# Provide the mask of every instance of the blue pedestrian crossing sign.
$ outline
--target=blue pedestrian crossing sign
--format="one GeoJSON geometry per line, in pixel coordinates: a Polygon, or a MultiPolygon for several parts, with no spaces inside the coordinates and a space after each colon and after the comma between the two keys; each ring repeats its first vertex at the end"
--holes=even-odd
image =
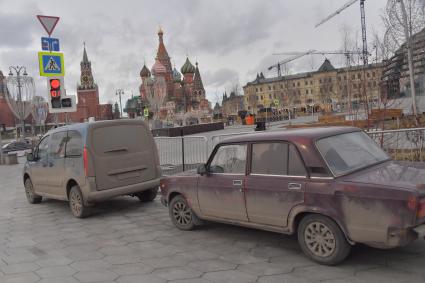
{"type": "Polygon", "coordinates": [[[38,52],[38,53],[40,76],[50,77],[53,76],[64,76],[65,74],[64,60],[63,53],[51,52],[38,52]]]}

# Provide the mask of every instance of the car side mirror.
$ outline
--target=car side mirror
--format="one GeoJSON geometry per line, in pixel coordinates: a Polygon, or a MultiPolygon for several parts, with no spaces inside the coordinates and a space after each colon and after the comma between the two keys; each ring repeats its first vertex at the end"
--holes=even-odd
{"type": "Polygon", "coordinates": [[[202,176],[202,175],[206,175],[204,174],[208,175],[208,171],[205,164],[200,165],[197,169],[197,173],[202,176]]]}
{"type": "Polygon", "coordinates": [[[30,162],[35,160],[33,153],[29,153],[26,155],[27,161],[31,161],[30,162]]]}

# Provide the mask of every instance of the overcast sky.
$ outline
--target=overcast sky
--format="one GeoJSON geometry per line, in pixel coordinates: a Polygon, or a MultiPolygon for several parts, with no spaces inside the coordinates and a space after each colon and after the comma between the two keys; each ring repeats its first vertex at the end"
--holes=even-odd
{"type": "MultiPolygon", "coordinates": [[[[115,90],[123,87],[126,91],[126,96],[137,95],[140,82],[139,73],[145,60],[149,68],[153,65],[158,43],[157,31],[159,26],[163,27],[165,44],[173,64],[180,70],[187,53],[192,63],[198,61],[207,96],[213,103],[225,90],[230,91],[235,84],[242,86],[255,78],[257,72],[263,71],[266,76],[272,76],[277,74],[267,72],[267,67],[283,58],[271,54],[284,51],[325,50],[337,50],[342,48],[342,26],[350,30],[354,38],[357,34],[360,45],[361,36],[359,3],[355,4],[319,28],[314,28],[314,24],[344,4],[347,0],[195,0],[175,0],[151,1],[137,0],[102,1],[74,0],[70,1],[37,0],[0,0],[0,68],[6,76],[10,65],[24,65],[36,80],[38,95],[44,95],[46,82],[38,73],[37,52],[41,50],[40,37],[47,35],[36,17],[37,14],[59,16],[60,20],[52,36],[60,39],[61,49],[64,53],[66,70],[65,82],[68,94],[76,94],[76,86],[79,79],[84,40],[85,41],[95,80],[99,86],[101,102],[116,102],[115,90]]],[[[382,32],[381,14],[387,0],[368,0],[366,4],[366,17],[369,36],[373,31],[382,32]]],[[[292,63],[288,67],[290,72],[310,71],[319,67],[325,57],[317,55],[305,57],[292,63]]],[[[329,57],[334,65],[341,65],[345,61],[340,57],[329,57]]]]}

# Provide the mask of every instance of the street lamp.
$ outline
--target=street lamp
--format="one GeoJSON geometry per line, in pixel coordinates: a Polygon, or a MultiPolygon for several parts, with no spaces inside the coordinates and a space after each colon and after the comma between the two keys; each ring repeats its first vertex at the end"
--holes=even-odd
{"type": "Polygon", "coordinates": [[[35,87],[33,78],[29,77],[26,70],[26,67],[22,66],[9,66],[9,76],[7,79],[7,90],[5,96],[10,107],[15,116],[18,118],[21,124],[21,130],[22,138],[26,137],[25,136],[25,127],[24,123],[26,118],[30,113],[33,95],[35,91],[35,87]]]}
{"type": "Polygon", "coordinates": [[[122,95],[124,95],[124,90],[122,89],[117,89],[116,91],[116,95],[120,96],[119,97],[120,107],[120,117],[121,119],[123,115],[122,104],[122,95]]]}

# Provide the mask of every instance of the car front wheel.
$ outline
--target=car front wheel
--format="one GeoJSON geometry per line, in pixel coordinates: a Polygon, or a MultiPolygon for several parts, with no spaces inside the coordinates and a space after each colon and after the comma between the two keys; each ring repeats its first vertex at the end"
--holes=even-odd
{"type": "Polygon", "coordinates": [[[335,222],[329,218],[321,215],[311,214],[302,219],[298,227],[298,241],[301,248],[308,257],[321,264],[328,265],[335,265],[341,262],[349,255],[351,248],[350,244],[347,241],[343,232],[335,222]]]}
{"type": "Polygon", "coordinates": [[[89,207],[87,207],[84,203],[82,192],[78,186],[73,186],[70,191],[69,194],[69,203],[70,209],[73,215],[78,218],[83,218],[89,215],[89,207]]]}
{"type": "Polygon", "coordinates": [[[171,200],[169,206],[169,214],[172,221],[174,225],[178,228],[182,230],[186,230],[186,231],[194,229],[196,225],[201,222],[197,216],[195,215],[185,199],[182,195],[178,195],[171,200]]]}
{"type": "Polygon", "coordinates": [[[32,182],[30,178],[27,178],[25,181],[24,185],[25,187],[25,191],[26,197],[29,203],[34,204],[40,203],[42,201],[42,197],[35,194],[32,182]]]}

